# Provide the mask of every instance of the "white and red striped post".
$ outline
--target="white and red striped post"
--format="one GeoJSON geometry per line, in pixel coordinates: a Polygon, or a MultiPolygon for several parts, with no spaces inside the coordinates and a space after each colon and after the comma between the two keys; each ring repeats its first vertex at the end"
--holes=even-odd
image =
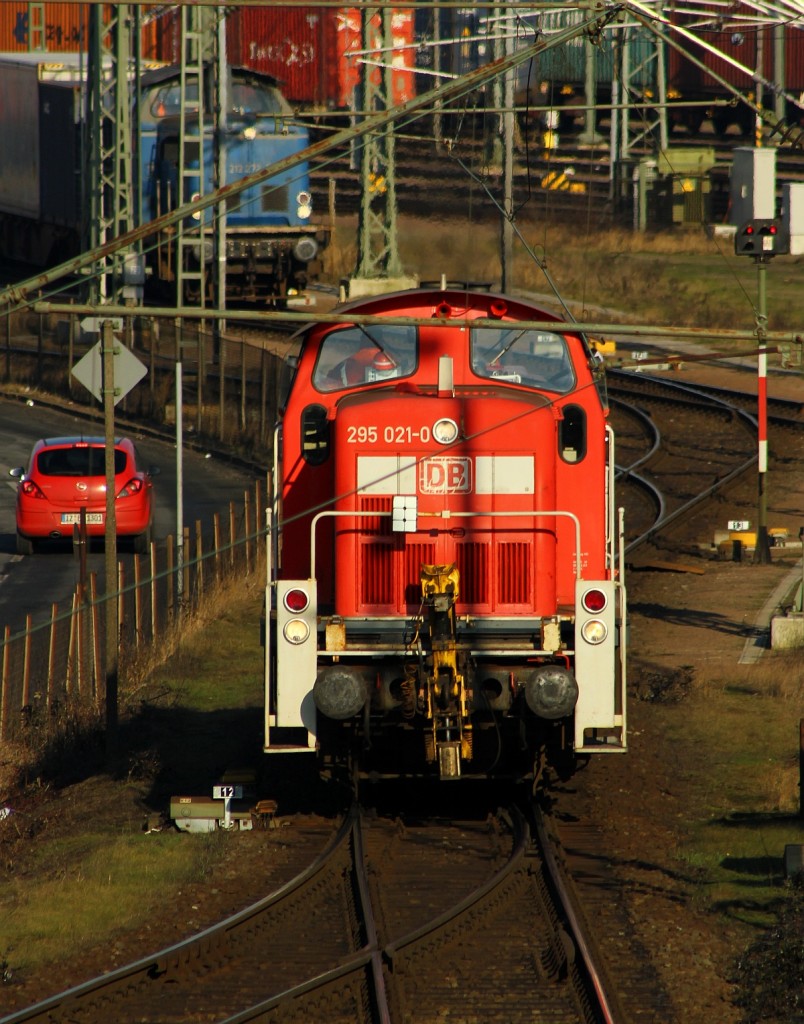
{"type": "Polygon", "coordinates": [[[756,259],[758,274],[758,293],[757,332],[759,352],[758,359],[758,516],[757,533],[754,560],[754,564],[770,564],[771,558],[767,522],[767,492],[768,448],[767,425],[767,365],[766,332],[767,319],[766,308],[766,278],[767,258],[759,255],[756,259]]]}

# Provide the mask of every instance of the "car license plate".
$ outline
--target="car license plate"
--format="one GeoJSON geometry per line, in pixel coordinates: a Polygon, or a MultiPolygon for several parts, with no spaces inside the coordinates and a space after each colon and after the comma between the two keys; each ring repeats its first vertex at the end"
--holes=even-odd
{"type": "MultiPolygon", "coordinates": [[[[80,524],[81,518],[80,513],[63,513],[61,516],[61,524],[80,524]]],[[[103,513],[86,513],[86,521],[88,525],[96,525],[103,524],[104,520],[103,513]]]]}

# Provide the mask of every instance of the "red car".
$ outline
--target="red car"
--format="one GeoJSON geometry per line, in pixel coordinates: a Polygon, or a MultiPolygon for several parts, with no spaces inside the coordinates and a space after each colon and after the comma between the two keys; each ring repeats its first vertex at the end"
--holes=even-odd
{"type": "MultiPolygon", "coordinates": [[[[72,538],[74,526],[80,523],[82,509],[86,510],[86,527],[88,536],[104,536],[106,513],[105,442],[103,437],[76,437],[41,438],[34,444],[28,468],[18,467],[10,470],[10,475],[20,480],[16,508],[17,553],[32,554],[37,541],[45,539],[72,538]]],[[[153,491],[152,476],[159,471],[154,466],[144,471],[138,463],[137,452],[132,440],[118,437],[115,441],[115,512],[118,537],[132,538],[135,552],[144,554],[150,545],[153,519],[153,491]]]]}

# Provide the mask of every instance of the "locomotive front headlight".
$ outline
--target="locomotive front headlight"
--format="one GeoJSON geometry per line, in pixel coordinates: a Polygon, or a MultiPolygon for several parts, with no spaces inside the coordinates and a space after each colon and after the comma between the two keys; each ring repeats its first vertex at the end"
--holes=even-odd
{"type": "Polygon", "coordinates": [[[304,643],[308,638],[310,634],[309,626],[301,619],[291,619],[284,625],[283,634],[286,640],[290,643],[296,645],[304,643]]]}
{"type": "Polygon", "coordinates": [[[310,193],[306,191],[300,191],[297,195],[296,199],[297,205],[297,216],[302,219],[307,219],[311,216],[312,210],[312,197],[310,193]]]}
{"type": "Polygon", "coordinates": [[[588,643],[594,645],[600,644],[606,639],[608,631],[606,625],[601,621],[597,619],[590,619],[582,626],[581,633],[584,640],[588,643]]]}
{"type": "Polygon", "coordinates": [[[253,126],[249,126],[243,129],[242,135],[243,139],[251,141],[255,139],[257,135],[257,129],[253,126]]]}
{"type": "MultiPolygon", "coordinates": [[[[192,219],[200,222],[201,216],[201,211],[196,210],[192,214],[192,219]]],[[[191,202],[196,202],[201,198],[201,194],[197,192],[191,196],[191,202]]]]}
{"type": "Polygon", "coordinates": [[[434,424],[432,434],[433,438],[440,444],[450,444],[457,440],[459,433],[458,425],[451,419],[444,418],[439,420],[434,424]]]}

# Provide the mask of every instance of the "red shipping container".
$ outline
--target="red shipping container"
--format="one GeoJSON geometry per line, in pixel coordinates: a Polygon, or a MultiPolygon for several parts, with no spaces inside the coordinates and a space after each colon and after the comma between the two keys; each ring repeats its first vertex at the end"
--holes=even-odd
{"type": "MultiPolygon", "coordinates": [[[[227,19],[227,49],[230,63],[272,75],[278,79],[287,98],[294,104],[315,109],[345,109],[351,106],[354,88],[359,81],[363,46],[360,25],[361,11],[354,9],[313,8],[301,5],[278,8],[242,7],[231,12],[227,19]]],[[[392,63],[394,67],[392,82],[394,104],[402,103],[415,95],[414,71],[415,59],[413,10],[394,8],[392,17],[393,54],[381,53],[381,26],[379,13],[371,18],[371,43],[378,51],[365,58],[378,64],[392,63]]],[[[374,73],[377,81],[382,70],[378,67],[374,73]]]]}
{"type": "MultiPolygon", "coordinates": [[[[28,2],[7,2],[0,3],[0,52],[28,52],[32,43],[50,53],[77,52],[87,49],[88,20],[89,4],[74,2],[47,2],[42,5],[42,24],[32,23],[28,2]]],[[[141,11],[143,26],[142,54],[144,59],[151,61],[171,60],[170,56],[163,55],[164,42],[164,20],[160,15],[165,9],[163,5],[143,6],[141,11]]],[[[113,5],[104,5],[103,14],[104,22],[108,21],[109,11],[113,5]]]]}

